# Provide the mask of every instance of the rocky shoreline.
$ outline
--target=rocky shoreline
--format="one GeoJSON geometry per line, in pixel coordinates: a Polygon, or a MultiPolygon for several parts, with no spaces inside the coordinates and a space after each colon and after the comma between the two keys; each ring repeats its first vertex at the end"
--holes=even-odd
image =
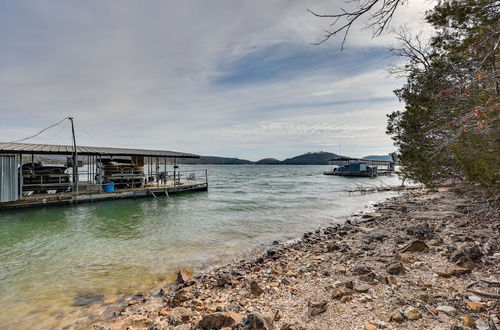
{"type": "Polygon", "coordinates": [[[375,212],[351,217],[344,225],[333,226],[305,234],[301,240],[288,244],[277,242],[262,256],[225,265],[194,276],[187,270],[180,270],[177,282],[145,295],[134,296],[120,304],[111,302],[84,328],[95,329],[278,329],[287,330],[310,329],[468,329],[499,329],[500,254],[498,241],[500,226],[498,205],[485,209],[486,203],[470,194],[452,192],[452,188],[442,188],[434,191],[422,189],[406,193],[378,205],[375,212]]]}

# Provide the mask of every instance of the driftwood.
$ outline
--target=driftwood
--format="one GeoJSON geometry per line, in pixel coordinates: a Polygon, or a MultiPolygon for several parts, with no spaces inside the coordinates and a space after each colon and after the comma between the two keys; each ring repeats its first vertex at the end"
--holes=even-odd
{"type": "Polygon", "coordinates": [[[500,300],[500,296],[499,294],[495,294],[486,292],[477,291],[468,289],[469,290],[465,290],[469,292],[470,292],[479,296],[481,296],[497,300],[500,300]]]}
{"type": "Polygon", "coordinates": [[[352,193],[359,192],[364,194],[365,193],[372,193],[390,191],[403,191],[418,190],[423,188],[420,186],[400,186],[402,185],[392,186],[387,185],[385,186],[378,186],[374,185],[369,187],[358,186],[354,189],[348,189],[344,190],[345,192],[352,193]]]}
{"type": "Polygon", "coordinates": [[[467,286],[466,289],[469,289],[474,286],[481,283],[485,283],[491,286],[500,286],[500,282],[492,281],[483,280],[479,280],[477,281],[472,283],[467,286]]]}

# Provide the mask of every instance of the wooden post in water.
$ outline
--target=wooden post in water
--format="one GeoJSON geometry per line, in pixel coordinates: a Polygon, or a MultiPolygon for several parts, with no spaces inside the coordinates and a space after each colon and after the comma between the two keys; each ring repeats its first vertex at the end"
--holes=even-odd
{"type": "Polygon", "coordinates": [[[74,150],[73,157],[73,185],[75,186],[76,192],[76,196],[78,196],[78,169],[77,156],[78,158],[76,140],[74,127],[73,118],[74,117],[69,117],[67,118],[71,121],[72,133],[74,150]]]}

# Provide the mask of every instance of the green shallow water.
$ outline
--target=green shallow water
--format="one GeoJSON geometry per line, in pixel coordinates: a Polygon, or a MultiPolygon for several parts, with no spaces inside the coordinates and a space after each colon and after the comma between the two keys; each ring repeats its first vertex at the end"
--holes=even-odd
{"type": "Polygon", "coordinates": [[[266,247],[274,240],[286,240],[298,238],[303,232],[340,221],[350,214],[393,194],[389,193],[358,195],[344,193],[343,189],[360,185],[397,184],[398,177],[360,178],[346,178],[321,175],[327,166],[209,166],[209,191],[176,195],[168,199],[147,198],[102,202],[72,206],[41,208],[0,212],[0,328],[44,328],[59,327],[92,313],[99,302],[86,306],[73,306],[81,302],[77,297],[96,296],[112,297],[143,292],[172,279],[178,268],[202,268],[215,261],[222,261],[266,247]]]}

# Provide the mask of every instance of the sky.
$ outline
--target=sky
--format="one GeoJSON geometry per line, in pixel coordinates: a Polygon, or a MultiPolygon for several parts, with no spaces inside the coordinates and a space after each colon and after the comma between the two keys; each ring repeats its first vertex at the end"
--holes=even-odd
{"type": "MultiPolygon", "coordinates": [[[[390,137],[385,135],[386,114],[404,107],[391,92],[403,84],[402,80],[392,76],[385,70],[392,61],[386,49],[395,42],[389,33],[375,39],[361,24],[352,29],[342,52],[338,38],[316,46],[311,44],[320,40],[330,21],[313,16],[307,9],[322,13],[332,13],[350,5],[338,0],[254,0],[197,1],[75,0],[0,1],[0,141],[15,141],[32,135],[67,116],[75,117],[77,143],[81,145],[173,150],[208,155],[243,158],[253,160],[269,157],[282,159],[313,151],[340,152],[353,156],[388,153],[395,150],[390,137]]],[[[416,31],[424,27],[423,14],[433,3],[425,0],[415,0],[400,8],[392,27],[404,24],[416,31]]],[[[35,143],[71,144],[71,130],[68,120],[28,142],[35,143]]]]}

